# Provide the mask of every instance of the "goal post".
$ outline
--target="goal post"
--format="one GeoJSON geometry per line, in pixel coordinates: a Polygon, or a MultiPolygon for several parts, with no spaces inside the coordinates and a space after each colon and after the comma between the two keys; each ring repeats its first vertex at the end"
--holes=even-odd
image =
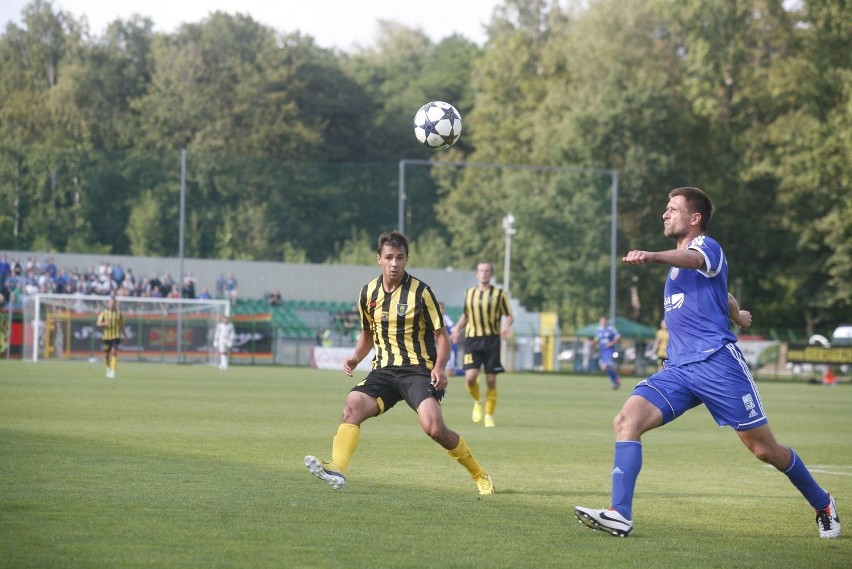
{"type": "MultiPolygon", "coordinates": [[[[222,315],[230,316],[230,303],[226,300],[214,300],[130,297],[119,296],[115,299],[124,319],[124,332],[120,348],[123,360],[182,363],[206,363],[216,357],[212,342],[216,325],[222,315]]],[[[102,353],[102,333],[96,326],[97,315],[105,308],[109,297],[94,295],[37,294],[23,299],[23,359],[35,362],[42,360],[88,360],[102,353]]]]}

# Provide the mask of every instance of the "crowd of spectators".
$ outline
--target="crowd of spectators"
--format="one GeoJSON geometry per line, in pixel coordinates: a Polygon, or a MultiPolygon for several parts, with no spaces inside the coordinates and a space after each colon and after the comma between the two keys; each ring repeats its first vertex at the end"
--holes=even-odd
{"type": "MultiPolygon", "coordinates": [[[[10,260],[5,253],[0,258],[0,307],[9,302],[15,308],[19,308],[24,297],[40,293],[166,298],[190,298],[207,299],[214,298],[206,287],[199,287],[196,278],[188,271],[181,280],[174,279],[168,270],[161,273],[154,272],[149,276],[138,277],[130,267],[124,268],[120,262],[113,264],[106,260],[97,266],[82,270],[77,267],[72,269],[58,268],[52,256],[41,262],[33,255],[25,261],[15,258],[10,260]]],[[[216,298],[223,298],[235,301],[238,294],[238,281],[231,272],[220,276],[216,283],[216,298]]]]}

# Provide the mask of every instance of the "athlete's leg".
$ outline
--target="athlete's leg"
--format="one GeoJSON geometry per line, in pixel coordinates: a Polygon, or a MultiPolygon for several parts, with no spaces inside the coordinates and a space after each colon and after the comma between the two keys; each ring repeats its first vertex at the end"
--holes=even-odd
{"type": "Polygon", "coordinates": [[[486,418],[489,417],[493,417],[496,408],[497,398],[497,373],[486,373],[486,390],[485,413],[486,418]]]}
{"type": "Polygon", "coordinates": [[[433,397],[428,397],[419,405],[417,412],[421,426],[426,433],[446,450],[450,456],[454,458],[467,469],[476,482],[481,494],[488,494],[493,493],[493,486],[483,467],[472,454],[464,438],[457,433],[448,428],[443,418],[440,403],[433,397]]]}
{"type": "Polygon", "coordinates": [[[614,428],[616,437],[612,476],[612,490],[611,505],[609,509],[599,509],[577,506],[574,510],[575,515],[579,521],[590,528],[605,531],[613,535],[625,537],[633,531],[632,504],[636,481],[642,465],[642,448],[640,439],[642,434],[663,424],[664,419],[662,411],[653,403],[634,392],[628,399],[614,419],[614,428]]]}
{"type": "Polygon", "coordinates": [[[378,400],[371,396],[359,391],[350,391],[348,395],[342,411],[342,423],[359,425],[364,421],[369,418],[377,416],[383,411],[378,400]]]}
{"type": "Polygon", "coordinates": [[[641,436],[646,432],[662,425],[663,415],[659,408],[641,396],[631,395],[613,421],[616,438],[612,476],[612,500],[611,507],[616,510],[628,520],[632,520],[632,505],[636,481],[642,466],[642,455],[641,436]]]}
{"type": "Polygon", "coordinates": [[[790,464],[791,454],[791,449],[780,445],[776,440],[767,423],[753,429],[736,431],[740,439],[747,448],[760,460],[774,466],[778,469],[783,471],[790,464]]]}
{"type": "Polygon", "coordinates": [[[448,428],[444,421],[440,404],[434,397],[427,397],[419,406],[417,410],[419,422],[425,433],[447,450],[452,450],[458,446],[460,436],[455,432],[448,428]]]}
{"type": "Polygon", "coordinates": [[[465,377],[467,390],[475,402],[480,402],[480,389],[478,381],[479,369],[477,368],[471,368],[466,370],[465,371],[465,377]]]}
{"type": "MultiPolygon", "coordinates": [[[[472,411],[472,421],[476,423],[481,422],[483,418],[483,407],[480,401],[481,393],[478,381],[479,367],[465,369],[466,388],[474,403],[472,411]]],[[[467,353],[465,357],[467,359],[467,353]]]]}
{"type": "Polygon", "coordinates": [[[350,391],[342,412],[342,419],[333,441],[330,468],[339,472],[346,474],[353,455],[358,446],[360,435],[360,425],[364,420],[378,415],[381,411],[380,405],[376,399],[364,393],[356,391],[350,391]]]}
{"type": "Polygon", "coordinates": [[[614,388],[619,387],[620,381],[618,377],[616,369],[614,364],[610,364],[606,366],[606,372],[613,387],[614,388]]]}
{"type": "Polygon", "coordinates": [[[737,431],[739,438],[752,453],[760,460],[773,466],[787,476],[791,482],[802,494],[813,507],[818,510],[823,509],[828,505],[830,499],[827,491],[821,488],[812,476],[805,464],[792,449],[782,445],[777,442],[768,424],[764,424],[753,429],[737,431]]]}

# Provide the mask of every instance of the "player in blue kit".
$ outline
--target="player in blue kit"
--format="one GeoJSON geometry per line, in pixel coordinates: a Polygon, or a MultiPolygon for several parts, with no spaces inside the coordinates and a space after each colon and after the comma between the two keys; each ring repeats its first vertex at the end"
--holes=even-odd
{"type": "Polygon", "coordinates": [[[599,326],[596,332],[596,339],[599,345],[600,350],[599,359],[599,366],[608,376],[612,385],[612,389],[616,390],[620,387],[621,381],[616,369],[615,355],[616,345],[621,337],[616,328],[609,324],[606,317],[602,316],[599,321],[599,326]]]}
{"type": "Polygon", "coordinates": [[[642,465],[642,435],[675,419],[690,409],[703,403],[720,426],[730,425],[745,445],[756,457],[782,471],[816,511],[816,521],[821,539],[840,536],[841,527],[834,498],[818,485],[795,451],[777,442],[768,424],[759,394],[746,362],[736,343],[736,337],[728,328],[728,319],[744,329],[751,325],[752,318],[727,291],[728,271],[725,255],[718,243],[705,234],[713,209],[709,196],[697,188],[685,187],[670,191],[668,205],[663,215],[664,235],[676,239],[676,249],[662,252],[631,250],[623,260],[632,265],[655,263],[670,266],[664,293],[665,321],[669,329],[668,359],[664,369],[639,383],[614,419],[616,440],[612,476],[611,508],[607,509],[575,508],[575,516],[586,526],[624,537],[634,529],[632,506],[636,481],[642,465]]]}

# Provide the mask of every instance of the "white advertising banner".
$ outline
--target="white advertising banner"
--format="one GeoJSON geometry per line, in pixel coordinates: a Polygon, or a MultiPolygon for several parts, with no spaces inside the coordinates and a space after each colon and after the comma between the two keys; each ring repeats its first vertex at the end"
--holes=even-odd
{"type": "MultiPolygon", "coordinates": [[[[311,365],[318,369],[342,370],[344,361],[354,353],[352,348],[314,346],[312,350],[311,365]]],[[[368,372],[372,370],[372,360],[374,356],[374,352],[372,349],[369,354],[360,362],[356,369],[359,371],[366,371],[368,372]]]]}
{"type": "MultiPolygon", "coordinates": [[[[755,368],[762,364],[766,364],[766,357],[761,357],[764,352],[777,346],[781,343],[777,341],[761,340],[738,340],[737,345],[740,349],[750,367],[755,368]]],[[[777,355],[776,357],[772,359],[777,359],[777,355]]]]}

